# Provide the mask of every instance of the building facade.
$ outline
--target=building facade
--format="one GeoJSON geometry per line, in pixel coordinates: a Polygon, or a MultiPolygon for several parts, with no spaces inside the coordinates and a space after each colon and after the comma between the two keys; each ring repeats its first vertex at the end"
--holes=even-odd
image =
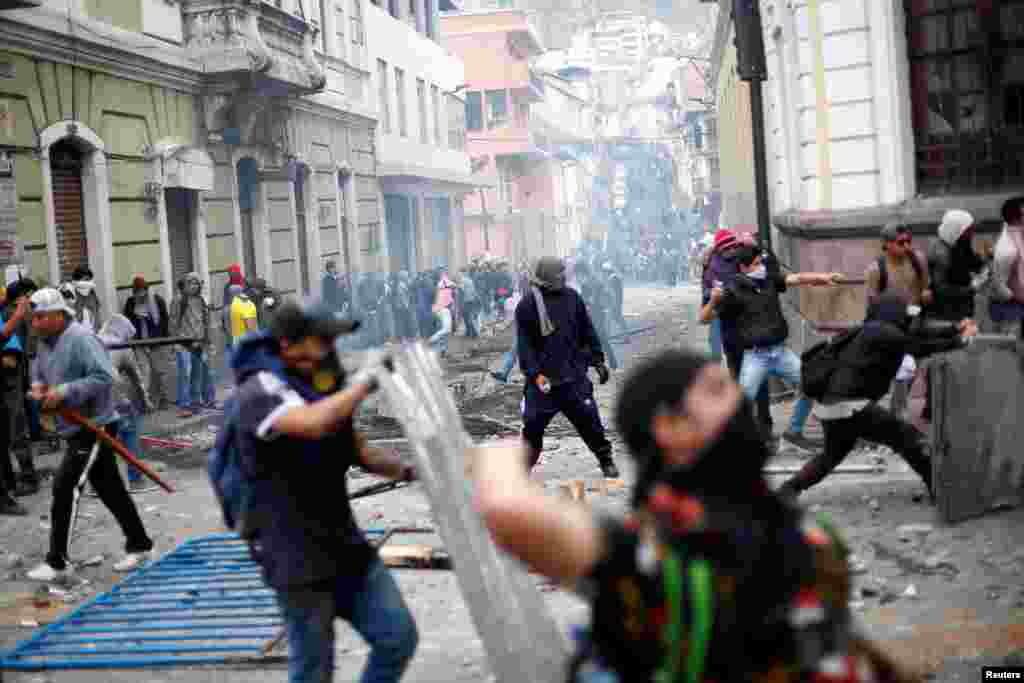
{"type": "Polygon", "coordinates": [[[373,270],[381,257],[371,249],[386,234],[376,173],[375,114],[370,97],[364,0],[318,0],[251,3],[240,0],[77,2],[45,1],[41,7],[4,12],[0,27],[0,151],[15,188],[7,215],[11,249],[0,250],[0,258],[24,261],[34,279],[57,284],[82,264],[93,269],[105,317],[120,306],[135,275],[142,275],[170,298],[177,280],[190,270],[200,272],[214,305],[219,305],[228,265],[239,261],[248,277],[262,277],[285,294],[317,294],[324,260],[335,259],[350,270],[373,270]]]}
{"type": "MultiPolygon", "coordinates": [[[[858,278],[878,253],[878,228],[892,220],[908,224],[924,239],[931,239],[945,209],[962,208],[971,211],[984,231],[998,229],[1001,200],[1024,188],[1024,167],[1019,150],[1024,117],[1020,106],[1019,43],[1024,34],[1024,6],[1011,0],[970,3],[937,3],[918,0],[812,0],[797,4],[765,0],[761,1],[769,74],[765,90],[771,208],[778,253],[791,267],[808,270],[838,270],[858,278]]],[[[736,194],[753,193],[752,173],[745,150],[729,149],[734,142],[747,149],[749,98],[735,78],[729,3],[722,2],[715,47],[718,93],[723,194],[727,183],[736,182],[736,194]]],[[[863,288],[847,287],[825,295],[802,294],[796,308],[813,320],[857,319],[864,311],[863,288]]]]}
{"type": "Polygon", "coordinates": [[[482,188],[465,199],[466,253],[471,257],[488,254],[518,261],[566,253],[578,240],[586,220],[588,174],[592,174],[583,150],[592,116],[586,87],[534,68],[533,62],[544,51],[528,13],[518,10],[446,12],[441,21],[445,44],[466,66],[465,113],[468,151],[476,175],[497,177],[495,188],[482,188]]]}
{"type": "Polygon", "coordinates": [[[439,43],[439,9],[432,0],[418,0],[408,3],[392,3],[387,7],[370,6],[367,17],[371,57],[374,63],[373,80],[378,128],[377,173],[385,211],[387,241],[378,246],[386,256],[387,270],[411,272],[439,267],[459,268],[467,262],[463,217],[464,196],[475,191],[476,182],[488,184],[486,178],[473,178],[460,124],[463,117],[451,118],[448,107],[464,111],[462,97],[454,91],[465,82],[464,65],[439,43]]]}

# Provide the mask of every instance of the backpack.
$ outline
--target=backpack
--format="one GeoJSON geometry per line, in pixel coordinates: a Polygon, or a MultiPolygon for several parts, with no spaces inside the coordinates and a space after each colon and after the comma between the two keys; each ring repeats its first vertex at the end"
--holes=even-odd
{"type": "Polygon", "coordinates": [[[240,403],[234,396],[225,401],[224,411],[225,417],[221,430],[208,456],[208,474],[213,490],[220,505],[226,528],[237,531],[243,538],[251,536],[252,530],[247,528],[245,523],[254,498],[253,493],[252,480],[243,469],[240,452],[239,433],[240,403]]]}
{"type": "MultiPolygon", "coordinates": [[[[884,255],[879,257],[877,262],[879,271],[879,294],[886,291],[888,283],[888,277],[886,257],[884,255]]],[[[924,271],[923,266],[919,261],[916,252],[910,251],[910,258],[912,266],[915,272],[915,276],[919,281],[923,279],[924,271]]]]}
{"type": "Polygon", "coordinates": [[[858,327],[842,333],[831,339],[820,342],[812,346],[801,354],[801,391],[807,397],[814,400],[822,400],[828,390],[831,379],[835,371],[841,367],[840,354],[858,334],[862,328],[858,327]]]}

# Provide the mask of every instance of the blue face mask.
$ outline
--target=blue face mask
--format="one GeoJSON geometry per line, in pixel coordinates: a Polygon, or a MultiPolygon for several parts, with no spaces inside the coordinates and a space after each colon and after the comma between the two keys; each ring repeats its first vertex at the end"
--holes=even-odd
{"type": "Polygon", "coordinates": [[[748,277],[753,279],[762,280],[766,278],[766,268],[763,264],[757,267],[757,268],[746,273],[748,277]]]}

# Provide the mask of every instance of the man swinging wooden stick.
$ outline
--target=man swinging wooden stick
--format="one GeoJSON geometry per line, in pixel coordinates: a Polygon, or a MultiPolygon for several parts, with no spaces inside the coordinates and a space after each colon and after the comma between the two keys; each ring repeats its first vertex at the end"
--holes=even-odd
{"type": "Polygon", "coordinates": [[[75,312],[57,289],[47,288],[37,291],[31,298],[33,331],[40,339],[37,357],[32,368],[31,398],[39,401],[44,412],[59,413],[55,427],[68,446],[54,479],[49,551],[44,562],[27,573],[31,580],[53,582],[65,579],[73,570],[68,558],[71,533],[85,481],[91,482],[101,501],[113,514],[126,537],[126,556],[114,566],[115,571],[130,572],[148,562],[153,546],[117,466],[114,453],[112,442],[116,438],[118,417],[112,398],[114,376],[110,356],[98,338],[88,329],[75,321],[75,312]],[[82,413],[97,426],[95,430],[83,427],[82,413]]]}

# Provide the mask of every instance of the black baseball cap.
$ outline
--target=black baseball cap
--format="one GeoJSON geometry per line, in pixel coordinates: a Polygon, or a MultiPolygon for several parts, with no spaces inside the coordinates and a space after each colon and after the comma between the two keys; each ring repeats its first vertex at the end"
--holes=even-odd
{"type": "Polygon", "coordinates": [[[312,336],[332,339],[340,335],[349,334],[359,329],[360,322],[343,318],[330,306],[322,301],[316,301],[301,303],[294,301],[287,301],[274,313],[270,326],[270,334],[277,339],[298,340],[312,336]]]}

